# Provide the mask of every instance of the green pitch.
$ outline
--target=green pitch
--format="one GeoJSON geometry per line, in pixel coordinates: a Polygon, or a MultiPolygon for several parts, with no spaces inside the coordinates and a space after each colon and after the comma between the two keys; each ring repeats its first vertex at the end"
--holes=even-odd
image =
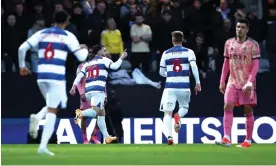
{"type": "Polygon", "coordinates": [[[55,153],[55,156],[43,156],[36,154],[36,152],[38,145],[2,145],[2,164],[5,165],[74,165],[119,165],[125,164],[126,165],[178,165],[182,164],[193,165],[202,165],[206,164],[211,165],[276,165],[276,144],[257,145],[255,144],[250,148],[247,149],[237,148],[233,146],[229,148],[212,145],[195,144],[191,145],[181,144],[172,146],[164,145],[70,145],[66,145],[50,145],[49,149],[55,153]]]}

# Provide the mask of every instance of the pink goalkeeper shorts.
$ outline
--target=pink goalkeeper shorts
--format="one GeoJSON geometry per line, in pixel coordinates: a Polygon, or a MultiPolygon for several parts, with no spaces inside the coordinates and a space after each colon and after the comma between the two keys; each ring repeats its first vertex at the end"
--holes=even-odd
{"type": "Polygon", "coordinates": [[[225,103],[234,103],[236,107],[237,106],[244,105],[249,105],[256,106],[257,102],[256,90],[252,91],[251,95],[248,96],[244,95],[241,89],[236,89],[235,87],[231,87],[227,86],[225,93],[224,98],[225,103]]]}

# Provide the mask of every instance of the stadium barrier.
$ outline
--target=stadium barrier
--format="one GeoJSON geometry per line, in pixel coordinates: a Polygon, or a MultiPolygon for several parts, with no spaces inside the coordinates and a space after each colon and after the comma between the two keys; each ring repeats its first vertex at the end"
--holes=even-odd
{"type": "MultiPolygon", "coordinates": [[[[174,142],[176,143],[183,143],[192,144],[196,143],[213,144],[215,140],[221,139],[223,130],[222,125],[222,117],[207,117],[205,118],[181,118],[182,126],[181,130],[178,134],[173,132],[174,142]]],[[[161,118],[125,118],[122,122],[124,130],[123,144],[159,144],[166,143],[165,135],[162,131],[163,126],[163,122],[161,118]]],[[[2,144],[26,144],[28,131],[29,121],[28,119],[2,119],[2,144]]],[[[258,143],[276,143],[276,117],[256,117],[253,135],[253,142],[258,143]]],[[[82,143],[82,134],[79,125],[74,124],[74,119],[59,119],[56,125],[57,143],[61,144],[65,143],[72,144],[82,143]]],[[[234,143],[243,142],[246,133],[245,128],[245,117],[236,117],[233,122],[231,141],[234,143]]],[[[88,124],[87,133],[88,137],[90,136],[96,124],[96,120],[94,119],[88,124]]],[[[44,121],[42,119],[39,126],[43,126],[44,121]]]]}

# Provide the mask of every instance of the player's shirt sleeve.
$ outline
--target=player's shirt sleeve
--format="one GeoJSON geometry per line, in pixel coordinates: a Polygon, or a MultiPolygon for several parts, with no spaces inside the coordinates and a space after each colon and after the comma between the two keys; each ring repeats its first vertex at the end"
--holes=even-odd
{"type": "Polygon", "coordinates": [[[229,41],[228,39],[225,43],[224,50],[224,57],[226,58],[230,58],[230,55],[228,49],[229,51],[229,45],[230,47],[229,41]]]}
{"type": "Polygon", "coordinates": [[[260,54],[260,48],[258,43],[256,42],[255,42],[252,48],[252,59],[260,59],[261,55],[260,54]]]}
{"type": "Polygon", "coordinates": [[[194,51],[190,50],[189,52],[188,61],[189,63],[193,61],[196,61],[196,57],[194,51]]]}
{"type": "Polygon", "coordinates": [[[166,56],[165,52],[167,51],[164,51],[161,58],[160,63],[160,68],[166,68],[166,56]]]}
{"type": "Polygon", "coordinates": [[[117,70],[121,65],[123,61],[121,61],[123,60],[119,58],[116,62],[113,62],[112,60],[105,57],[103,57],[104,59],[104,63],[106,68],[114,70],[117,70]]]}
{"type": "Polygon", "coordinates": [[[113,63],[114,63],[111,59],[104,57],[103,56],[103,61],[106,68],[110,69],[110,65],[113,63]]]}
{"type": "Polygon", "coordinates": [[[79,41],[77,40],[76,36],[71,33],[68,33],[68,38],[67,45],[70,51],[75,55],[78,60],[82,62],[86,60],[88,55],[88,50],[86,49],[81,48],[80,45],[79,41]]]}
{"type": "Polygon", "coordinates": [[[36,48],[37,47],[40,40],[41,32],[42,31],[39,31],[37,32],[31,36],[31,37],[27,39],[26,43],[31,47],[29,48],[36,48]]]}
{"type": "Polygon", "coordinates": [[[84,63],[86,64],[83,64],[81,68],[80,67],[80,71],[76,74],[83,73],[84,77],[86,75],[86,71],[87,65],[89,63],[84,63]]]}
{"type": "Polygon", "coordinates": [[[82,67],[83,69],[84,64],[81,63],[78,67],[76,72],[76,76],[79,72],[81,72],[82,67]]]}

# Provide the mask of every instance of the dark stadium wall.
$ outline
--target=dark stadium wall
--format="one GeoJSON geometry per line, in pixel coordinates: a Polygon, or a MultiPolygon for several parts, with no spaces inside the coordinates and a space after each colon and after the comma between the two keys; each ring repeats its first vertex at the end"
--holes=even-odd
{"type": "MultiPolygon", "coordinates": [[[[12,74],[2,73],[2,90],[1,94],[2,100],[1,102],[2,106],[1,110],[2,118],[27,118],[32,113],[38,112],[45,104],[45,103],[40,93],[36,83],[36,76],[34,75],[26,77],[21,77],[16,74],[12,74]]],[[[144,85],[130,86],[110,86],[109,84],[108,89],[113,88],[117,94],[117,99],[121,104],[121,109],[124,117],[159,117],[163,116],[159,109],[160,100],[162,95],[162,89],[156,89],[152,87],[144,85]]],[[[187,117],[216,117],[223,116],[223,95],[219,93],[218,86],[219,74],[213,74],[208,76],[208,79],[202,82],[203,91],[198,95],[192,94],[190,108],[187,117]]],[[[267,74],[259,74],[257,80],[258,105],[255,110],[255,115],[262,116],[276,116],[275,108],[273,109],[274,102],[276,102],[275,89],[271,89],[272,85],[270,83],[272,78],[267,74]]],[[[59,112],[59,117],[74,117],[74,110],[79,107],[79,96],[72,96],[68,95],[68,108],[59,112]]],[[[67,75],[67,90],[68,92],[76,75],[67,75]]],[[[235,113],[236,116],[243,116],[242,110],[239,108],[235,113]]]]}

